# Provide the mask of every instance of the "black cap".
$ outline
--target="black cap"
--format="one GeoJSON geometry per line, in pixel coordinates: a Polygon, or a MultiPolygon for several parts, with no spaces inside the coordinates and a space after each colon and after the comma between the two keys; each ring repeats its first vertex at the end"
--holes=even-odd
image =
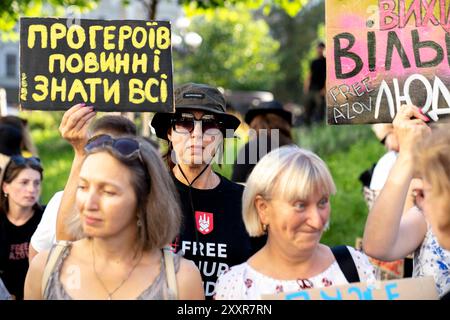
{"type": "Polygon", "coordinates": [[[21,147],[23,136],[21,131],[15,127],[11,125],[7,124],[0,124],[0,153],[8,156],[19,155],[21,154],[21,147]]]}
{"type": "Polygon", "coordinates": [[[260,104],[250,107],[245,116],[245,122],[249,124],[257,115],[271,113],[278,115],[284,119],[292,126],[292,113],[284,109],[281,103],[275,100],[267,102],[261,102],[260,104]]]}

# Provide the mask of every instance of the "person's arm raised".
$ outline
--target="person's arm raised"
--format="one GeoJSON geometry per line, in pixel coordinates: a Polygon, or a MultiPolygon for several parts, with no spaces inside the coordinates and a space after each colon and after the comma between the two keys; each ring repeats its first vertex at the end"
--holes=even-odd
{"type": "Polygon", "coordinates": [[[84,104],[78,104],[67,110],[62,119],[59,129],[61,136],[71,144],[75,153],[69,177],[65,187],[60,206],[58,212],[56,232],[56,240],[75,240],[70,234],[67,228],[67,219],[76,213],[75,200],[80,170],[85,156],[84,147],[88,139],[88,129],[91,122],[95,117],[96,114],[93,107],[85,107],[84,104]]]}
{"type": "Polygon", "coordinates": [[[363,249],[367,255],[382,260],[390,261],[403,258],[416,249],[423,240],[426,232],[426,223],[423,215],[414,208],[407,213],[402,215],[408,191],[413,175],[413,166],[412,151],[414,147],[430,130],[424,121],[430,120],[422,114],[419,108],[409,105],[403,105],[394,119],[394,129],[399,141],[400,149],[398,157],[381,192],[377,198],[373,207],[370,211],[365,228],[363,240],[363,249]]]}

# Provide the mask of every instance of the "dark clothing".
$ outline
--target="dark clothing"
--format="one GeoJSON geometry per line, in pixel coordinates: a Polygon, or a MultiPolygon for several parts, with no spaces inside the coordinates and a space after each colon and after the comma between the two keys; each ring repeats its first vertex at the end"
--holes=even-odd
{"type": "Polygon", "coordinates": [[[325,117],[325,97],[321,91],[325,86],[326,82],[326,57],[321,57],[312,61],[310,68],[310,84],[304,101],[305,111],[305,120],[306,124],[310,124],[312,122],[318,122],[322,121],[325,117]]]}
{"type": "MultiPolygon", "coordinates": [[[[240,150],[233,166],[232,176],[231,181],[245,183],[256,164],[259,159],[252,161],[249,157],[250,150],[254,150],[254,145],[258,145],[257,138],[246,143],[240,150]]],[[[256,153],[259,154],[259,152],[256,153]]]]}
{"type": "Polygon", "coordinates": [[[321,57],[312,61],[311,66],[310,64],[311,79],[309,89],[311,91],[318,91],[322,90],[325,86],[326,80],[326,59],[325,57],[321,57]]]}
{"type": "Polygon", "coordinates": [[[41,219],[42,218],[43,210],[35,210],[33,215],[23,226],[17,226],[11,223],[5,213],[0,213],[0,276],[11,295],[15,296],[15,299],[19,300],[23,300],[24,283],[29,265],[28,261],[29,253],[29,242],[41,219]]]}
{"type": "Polygon", "coordinates": [[[220,175],[220,184],[215,189],[204,190],[191,188],[193,206],[195,213],[192,212],[189,187],[179,181],[174,176],[174,181],[180,196],[183,216],[183,223],[180,234],[172,245],[176,251],[183,250],[185,258],[194,261],[200,271],[204,284],[206,298],[212,298],[218,276],[230,267],[244,262],[260,248],[252,248],[251,240],[244,226],[241,212],[243,187],[230,181],[220,175]]]}
{"type": "Polygon", "coordinates": [[[280,134],[279,141],[275,141],[272,143],[270,136],[266,135],[258,135],[256,138],[252,139],[241,148],[235,161],[233,168],[232,181],[245,183],[248,177],[252,171],[258,161],[265,155],[274,149],[286,145],[292,144],[292,141],[288,138],[280,134]]]}
{"type": "Polygon", "coordinates": [[[322,122],[325,118],[326,105],[325,104],[325,97],[318,91],[309,91],[305,97],[305,121],[308,125],[314,122],[322,122]]]}

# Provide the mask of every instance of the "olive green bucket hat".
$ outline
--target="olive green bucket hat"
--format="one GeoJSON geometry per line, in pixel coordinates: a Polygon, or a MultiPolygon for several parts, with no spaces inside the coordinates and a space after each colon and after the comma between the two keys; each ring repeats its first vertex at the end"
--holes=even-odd
{"type": "MultiPolygon", "coordinates": [[[[174,93],[175,97],[175,112],[186,110],[198,110],[207,112],[215,115],[218,120],[222,123],[224,131],[228,129],[235,130],[239,127],[240,121],[238,118],[230,114],[226,113],[226,103],[223,94],[216,88],[205,84],[187,83],[177,88],[174,93]]],[[[155,130],[157,137],[168,140],[167,133],[171,125],[171,121],[174,117],[176,113],[165,113],[158,112],[154,116],[151,122],[151,125],[155,130]]]]}

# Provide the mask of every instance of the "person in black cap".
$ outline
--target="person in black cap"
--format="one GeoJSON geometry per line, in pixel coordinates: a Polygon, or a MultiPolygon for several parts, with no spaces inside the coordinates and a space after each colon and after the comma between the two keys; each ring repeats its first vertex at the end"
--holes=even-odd
{"type": "Polygon", "coordinates": [[[0,123],[0,181],[1,181],[7,165],[9,162],[11,156],[21,155],[21,146],[23,138],[22,132],[13,125],[4,123],[0,123]]]}
{"type": "Polygon", "coordinates": [[[184,222],[179,235],[172,244],[175,251],[183,250],[186,258],[194,261],[199,268],[203,279],[206,298],[211,298],[214,294],[217,277],[232,266],[246,261],[256,249],[252,249],[251,240],[245,229],[241,215],[243,187],[228,180],[212,170],[211,164],[223,147],[223,138],[227,134],[232,135],[241,122],[234,116],[226,113],[226,105],[224,97],[218,89],[205,84],[187,83],[175,89],[175,113],[156,113],[151,123],[158,137],[168,141],[169,145],[166,158],[180,196],[184,222]]]}
{"type": "Polygon", "coordinates": [[[21,142],[20,146],[22,155],[26,157],[30,157],[33,156],[38,157],[38,150],[33,142],[27,120],[19,117],[11,115],[0,117],[0,125],[6,124],[14,127],[21,131],[22,135],[21,142]]]}
{"type": "Polygon", "coordinates": [[[270,151],[284,145],[293,144],[291,132],[292,115],[290,111],[285,110],[280,102],[274,100],[267,102],[263,102],[250,108],[245,116],[245,120],[249,125],[251,129],[249,142],[242,147],[234,164],[233,168],[232,181],[244,183],[259,160],[270,151]]]}
{"type": "Polygon", "coordinates": [[[7,156],[20,155],[21,153],[21,147],[23,136],[21,131],[12,125],[8,124],[0,124],[0,153],[7,156]]]}

